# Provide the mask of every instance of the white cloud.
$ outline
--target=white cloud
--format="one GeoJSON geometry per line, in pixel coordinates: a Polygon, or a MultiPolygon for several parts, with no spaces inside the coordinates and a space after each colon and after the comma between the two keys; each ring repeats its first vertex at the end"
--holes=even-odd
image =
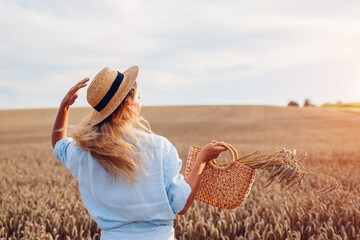
{"type": "Polygon", "coordinates": [[[141,74],[141,79],[139,79],[139,82],[143,87],[152,89],[156,89],[162,91],[167,91],[170,89],[174,89],[181,90],[190,86],[194,83],[198,83],[198,81],[203,81],[203,79],[200,79],[185,77],[179,74],[172,73],[163,71],[149,70],[144,70],[141,74]]]}
{"type": "MultiPolygon", "coordinates": [[[[289,2],[284,0],[248,2],[236,1],[193,1],[187,0],[179,2],[161,0],[147,1],[143,0],[125,1],[108,0],[104,1],[89,0],[71,1],[42,1],[28,0],[0,1],[0,30],[2,34],[0,41],[0,86],[20,94],[36,94],[41,97],[41,92],[46,90],[59,97],[75,82],[86,76],[92,77],[106,65],[121,71],[132,65],[140,65],[140,75],[144,90],[173,91],[184,89],[190,84],[194,86],[213,85],[219,81],[230,83],[236,88],[240,84],[259,84],[270,80],[265,77],[268,73],[276,72],[278,80],[286,82],[291,71],[298,71],[299,79],[311,76],[326,76],[321,72],[336,64],[343,68],[345,81],[357,78],[359,64],[356,60],[360,52],[359,42],[360,38],[360,4],[355,1],[345,3],[324,1],[310,2],[289,2]],[[350,69],[342,63],[354,61],[350,69]]],[[[278,96],[282,92],[273,92],[278,96]]],[[[348,91],[343,88],[339,92],[348,91]]]]}

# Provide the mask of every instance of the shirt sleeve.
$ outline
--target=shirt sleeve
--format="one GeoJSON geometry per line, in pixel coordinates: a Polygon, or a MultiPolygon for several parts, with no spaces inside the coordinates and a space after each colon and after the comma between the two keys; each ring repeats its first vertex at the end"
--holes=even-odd
{"type": "Polygon", "coordinates": [[[178,213],[184,208],[188,198],[191,192],[191,188],[185,181],[183,175],[178,172],[181,170],[182,165],[182,161],[179,157],[175,147],[171,144],[168,155],[166,156],[164,173],[165,173],[164,181],[165,179],[166,190],[169,202],[174,214],[178,213]]]}
{"type": "Polygon", "coordinates": [[[68,137],[66,138],[60,139],[60,140],[56,142],[53,153],[54,153],[55,157],[69,170],[74,177],[77,177],[77,169],[78,167],[76,153],[77,149],[74,147],[73,140],[73,139],[68,137]]]}

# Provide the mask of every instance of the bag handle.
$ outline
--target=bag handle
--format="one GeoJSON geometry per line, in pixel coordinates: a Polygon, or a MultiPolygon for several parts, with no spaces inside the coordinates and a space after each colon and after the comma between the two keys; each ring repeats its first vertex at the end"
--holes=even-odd
{"type": "Polygon", "coordinates": [[[212,165],[219,167],[223,167],[227,166],[230,162],[233,162],[237,160],[238,158],[238,153],[236,149],[231,145],[227,143],[224,143],[224,147],[230,152],[231,158],[231,159],[228,163],[222,164],[216,162],[216,159],[211,160],[210,163],[210,164],[214,164],[212,165]]]}

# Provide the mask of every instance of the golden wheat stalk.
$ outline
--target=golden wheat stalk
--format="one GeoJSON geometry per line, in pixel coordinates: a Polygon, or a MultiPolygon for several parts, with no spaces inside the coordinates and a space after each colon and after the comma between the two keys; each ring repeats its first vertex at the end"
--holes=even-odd
{"type": "MultiPolygon", "coordinates": [[[[298,190],[301,186],[306,175],[314,174],[307,171],[301,163],[307,157],[307,153],[303,150],[303,154],[300,158],[297,150],[295,149],[291,151],[285,148],[280,149],[267,154],[257,151],[241,157],[236,160],[236,161],[245,165],[250,168],[255,169],[263,169],[261,176],[263,176],[265,172],[269,172],[268,177],[265,187],[267,187],[278,177],[279,181],[278,182],[288,186],[287,189],[294,188],[294,192],[298,190]]],[[[334,177],[326,176],[333,181],[328,181],[328,185],[318,191],[320,193],[328,193],[336,189],[338,184],[334,177]]]]}

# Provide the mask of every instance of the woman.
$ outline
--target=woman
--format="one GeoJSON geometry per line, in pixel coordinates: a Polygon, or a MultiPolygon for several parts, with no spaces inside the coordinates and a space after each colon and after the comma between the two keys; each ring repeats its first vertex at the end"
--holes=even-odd
{"type": "Polygon", "coordinates": [[[87,101],[95,110],[73,129],[72,138],[67,138],[67,126],[69,106],[75,102],[78,90],[85,87],[89,79],[82,80],[69,91],[62,101],[55,121],[52,133],[52,145],[54,149],[54,154],[78,181],[83,202],[89,213],[102,230],[101,239],[174,239],[173,220],[176,214],[184,214],[190,206],[194,199],[199,185],[200,177],[206,162],[218,157],[221,152],[226,150],[221,142],[214,141],[203,147],[189,176],[186,180],[179,173],[182,163],[174,146],[165,138],[155,134],[142,124],[140,115],[141,107],[136,81],[138,73],[138,67],[134,66],[121,73],[106,67],[97,74],[89,86],[87,92],[87,101]]]}

